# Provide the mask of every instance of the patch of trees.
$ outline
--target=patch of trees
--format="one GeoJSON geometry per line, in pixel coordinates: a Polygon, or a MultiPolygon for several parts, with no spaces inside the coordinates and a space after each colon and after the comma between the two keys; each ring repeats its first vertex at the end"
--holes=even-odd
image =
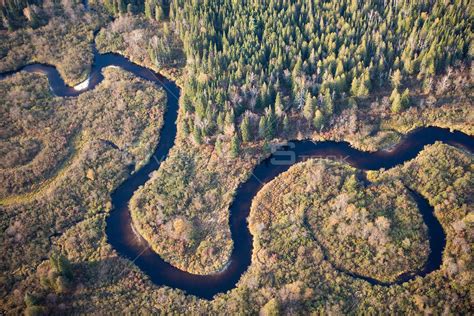
{"type": "Polygon", "coordinates": [[[185,62],[185,58],[181,42],[171,29],[168,23],[158,23],[139,15],[124,15],[117,18],[106,27],[99,32],[96,38],[97,48],[102,52],[117,52],[126,56],[139,63],[175,78],[174,73],[184,66],[185,62]]]}
{"type": "Polygon", "coordinates": [[[129,14],[143,14],[151,20],[160,21],[164,20],[168,18],[170,4],[170,0],[97,0],[92,3],[92,7],[95,9],[105,9],[106,12],[112,16],[116,17],[123,16],[129,14]]]}
{"type": "Polygon", "coordinates": [[[39,26],[45,22],[45,18],[43,14],[41,6],[43,0],[2,0],[0,3],[0,29],[4,28],[10,31],[27,25],[35,28],[39,26]]]}
{"type": "Polygon", "coordinates": [[[143,12],[144,6],[143,1],[135,0],[98,0],[97,4],[104,7],[108,13],[114,16],[117,16],[129,13],[143,12]]]}
{"type": "Polygon", "coordinates": [[[50,255],[49,262],[50,267],[46,273],[41,276],[40,282],[43,287],[53,290],[58,293],[64,293],[70,291],[72,287],[73,277],[73,272],[71,264],[67,258],[62,254],[54,253],[50,255]]]}
{"type": "MultiPolygon", "coordinates": [[[[317,167],[315,172],[321,172],[336,176],[326,176],[321,184],[310,183],[310,189],[306,193],[318,197],[307,207],[306,216],[313,235],[324,248],[326,255],[338,268],[385,282],[395,281],[400,274],[415,271],[422,267],[428,255],[429,249],[426,230],[416,204],[400,181],[395,181],[388,183],[377,183],[366,187],[356,179],[356,175],[349,170],[340,170],[331,166],[317,167]],[[337,193],[333,195],[329,194],[324,194],[323,190],[337,193]]],[[[307,182],[313,181],[311,177],[307,182]]]]}
{"type": "Polygon", "coordinates": [[[64,0],[59,3],[55,2],[45,1],[41,10],[41,17],[46,21],[36,28],[23,27],[11,32],[0,32],[0,72],[13,70],[32,62],[38,62],[55,65],[66,83],[73,86],[85,80],[89,73],[93,57],[91,44],[93,31],[99,28],[106,20],[103,14],[93,11],[85,11],[82,6],[68,0],[64,0]]]}
{"type": "MultiPolygon", "coordinates": [[[[318,130],[341,110],[337,105],[349,97],[363,98],[386,85],[395,74],[410,78],[416,77],[426,83],[458,60],[468,58],[469,45],[468,34],[470,26],[467,1],[458,0],[446,4],[442,1],[365,1],[346,0],[334,2],[312,1],[270,2],[264,5],[254,1],[247,3],[231,1],[212,2],[176,1],[171,5],[170,18],[182,37],[191,76],[184,86],[183,99],[190,135],[196,127],[202,138],[226,132],[227,126],[222,118],[232,111],[234,118],[232,123],[237,128],[248,109],[262,118],[274,113],[278,133],[281,133],[287,115],[298,115],[304,118],[318,130]],[[283,107],[277,105],[277,95],[283,107]]],[[[398,89],[393,98],[393,112],[400,112],[409,105],[409,91],[398,89]]],[[[256,133],[249,138],[248,133],[239,137],[250,141],[263,137],[256,133]]],[[[266,138],[275,137],[276,133],[269,133],[266,138]]],[[[404,82],[400,77],[398,85],[404,82]]],[[[242,133],[236,128],[234,133],[242,133]]]]}
{"type": "Polygon", "coordinates": [[[23,299],[24,305],[24,313],[27,315],[45,315],[50,313],[55,310],[62,310],[57,306],[59,298],[60,298],[71,294],[75,286],[75,273],[69,260],[64,254],[56,253],[52,253],[49,257],[48,261],[42,263],[37,270],[37,274],[40,280],[40,286],[33,285],[26,292],[23,299]]]}

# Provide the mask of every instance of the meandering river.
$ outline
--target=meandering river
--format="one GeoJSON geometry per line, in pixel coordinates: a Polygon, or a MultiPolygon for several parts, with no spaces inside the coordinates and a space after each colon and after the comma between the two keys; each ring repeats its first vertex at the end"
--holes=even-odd
{"type": "MultiPolygon", "coordinates": [[[[195,275],[179,269],[166,262],[148,247],[147,242],[133,231],[128,204],[135,191],[149,179],[149,174],[160,167],[159,161],[164,160],[173,146],[176,135],[176,124],[180,91],[177,85],[159,74],[131,62],[127,58],[114,54],[100,54],[95,52],[94,61],[88,81],[78,89],[66,86],[55,67],[42,64],[32,64],[11,72],[0,74],[0,79],[19,71],[38,72],[47,75],[52,91],[59,96],[76,96],[85,91],[92,89],[103,80],[102,69],[108,66],[116,66],[163,87],[167,94],[167,108],[159,141],[153,155],[157,160],[153,159],[125,180],[112,194],[113,209],[107,219],[106,233],[109,242],[119,254],[132,260],[155,284],[178,288],[202,298],[210,299],[216,294],[225,292],[235,287],[241,276],[248,268],[251,263],[252,247],[252,237],[246,224],[253,198],[264,185],[295,164],[312,157],[324,158],[345,157],[344,161],[354,167],[366,170],[376,170],[382,168],[390,168],[414,158],[427,145],[439,141],[474,152],[474,138],[465,134],[435,127],[420,128],[408,134],[393,148],[389,151],[366,152],[355,149],[345,142],[323,141],[325,142],[293,141],[291,146],[283,147],[278,151],[255,167],[252,176],[238,187],[235,198],[230,207],[229,225],[234,246],[228,264],[221,272],[209,275],[195,275]]],[[[442,263],[442,252],[446,243],[444,230],[433,213],[433,209],[420,194],[412,192],[428,229],[430,254],[423,269],[400,277],[395,283],[381,283],[374,279],[340,271],[374,284],[386,286],[406,282],[417,276],[423,276],[439,268],[442,263]]]]}

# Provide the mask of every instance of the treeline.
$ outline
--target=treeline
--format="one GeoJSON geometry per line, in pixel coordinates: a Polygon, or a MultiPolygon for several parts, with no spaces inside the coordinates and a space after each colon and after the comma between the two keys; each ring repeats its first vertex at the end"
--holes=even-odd
{"type": "Polygon", "coordinates": [[[432,77],[460,59],[469,58],[469,31],[473,20],[468,11],[469,1],[457,0],[446,4],[445,1],[371,1],[363,2],[354,0],[334,1],[267,1],[263,4],[258,1],[190,1],[178,0],[171,5],[170,16],[182,37],[191,75],[184,88],[183,99],[186,116],[183,130],[193,135],[196,140],[222,133],[238,133],[246,141],[274,137],[284,129],[284,123],[288,115],[299,115],[319,130],[338,110],[338,101],[350,98],[348,104],[354,107],[353,97],[363,97],[391,82],[393,89],[391,100],[393,112],[401,112],[409,103],[409,91],[401,88],[405,80],[415,76],[428,85],[432,77]],[[261,126],[269,128],[268,132],[244,136],[248,130],[259,130],[261,126]]]}

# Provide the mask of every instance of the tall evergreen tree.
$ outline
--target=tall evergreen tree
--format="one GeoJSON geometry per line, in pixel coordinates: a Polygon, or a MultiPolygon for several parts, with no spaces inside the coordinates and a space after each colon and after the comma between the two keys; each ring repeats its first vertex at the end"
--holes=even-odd
{"type": "Polygon", "coordinates": [[[243,142],[247,142],[251,141],[252,138],[250,126],[250,121],[247,115],[244,115],[244,117],[241,124],[241,130],[242,140],[243,142]]]}
{"type": "Polygon", "coordinates": [[[304,107],[303,112],[304,116],[308,122],[312,122],[311,121],[314,115],[314,104],[313,99],[310,93],[309,92],[306,94],[306,98],[304,107]]]}
{"type": "Polygon", "coordinates": [[[285,113],[281,98],[281,94],[278,92],[275,99],[275,112],[278,117],[280,117],[285,113]]]}
{"type": "Polygon", "coordinates": [[[267,121],[265,116],[261,116],[259,122],[259,137],[263,139],[264,138],[265,138],[267,126],[267,121]]]}
{"type": "Polygon", "coordinates": [[[401,73],[399,69],[395,70],[391,77],[391,83],[393,88],[399,88],[401,83],[402,77],[401,73]]]}
{"type": "Polygon", "coordinates": [[[231,156],[235,158],[236,157],[239,155],[240,151],[240,140],[237,133],[236,132],[232,138],[231,143],[231,156]]]}
{"type": "Polygon", "coordinates": [[[313,123],[314,128],[317,130],[321,130],[324,124],[324,115],[320,109],[317,109],[314,114],[313,123]]]}

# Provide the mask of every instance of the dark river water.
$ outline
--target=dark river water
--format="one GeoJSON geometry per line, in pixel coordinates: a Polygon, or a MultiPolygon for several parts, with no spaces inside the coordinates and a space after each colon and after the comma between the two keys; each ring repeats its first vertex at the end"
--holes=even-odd
{"type": "MultiPolygon", "coordinates": [[[[167,109],[159,142],[153,155],[158,160],[152,159],[136,172],[130,175],[112,194],[113,210],[107,218],[106,234],[109,242],[119,254],[132,260],[155,284],[178,288],[202,298],[211,299],[214,295],[235,288],[241,276],[248,268],[251,263],[252,245],[252,237],[248,229],[247,220],[253,198],[264,185],[296,163],[312,157],[336,159],[341,159],[352,166],[366,170],[377,170],[381,168],[390,168],[414,158],[426,145],[439,141],[474,152],[474,138],[460,132],[455,132],[435,127],[420,128],[408,134],[394,147],[389,151],[366,152],[355,149],[345,142],[323,141],[325,142],[294,141],[276,151],[268,158],[256,166],[251,177],[239,186],[230,208],[229,224],[234,245],[228,264],[221,272],[208,275],[196,275],[181,270],[164,261],[161,257],[149,248],[146,241],[136,235],[132,229],[128,203],[135,191],[149,179],[150,173],[158,169],[160,165],[157,161],[165,159],[169,151],[173,147],[176,135],[176,124],[180,91],[175,83],[148,69],[137,65],[122,56],[111,54],[99,54],[96,51],[87,89],[78,92],[65,84],[55,67],[41,64],[28,65],[14,72],[1,74],[0,79],[19,71],[40,72],[47,75],[52,91],[59,96],[75,96],[94,87],[103,80],[101,69],[108,66],[117,66],[164,88],[167,94],[167,109]]],[[[433,213],[433,209],[419,193],[412,192],[428,229],[430,252],[423,269],[402,276],[395,282],[387,284],[371,278],[339,270],[342,272],[371,283],[386,286],[406,282],[417,276],[423,276],[440,268],[442,261],[442,252],[446,243],[444,230],[433,213]]]]}

